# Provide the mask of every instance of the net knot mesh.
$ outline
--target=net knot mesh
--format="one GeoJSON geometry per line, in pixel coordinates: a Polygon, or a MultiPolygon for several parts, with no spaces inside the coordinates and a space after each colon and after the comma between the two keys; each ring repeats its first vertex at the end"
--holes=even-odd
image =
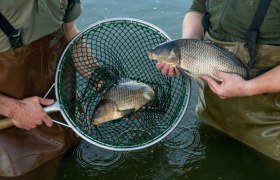
{"type": "Polygon", "coordinates": [[[187,106],[188,94],[188,82],[183,76],[170,77],[162,74],[155,67],[155,62],[149,59],[147,55],[147,50],[151,49],[155,46],[169,40],[168,36],[163,33],[157,28],[151,25],[141,21],[128,19],[115,19],[101,22],[91,26],[79,34],[70,44],[64,52],[59,65],[60,70],[56,80],[59,100],[64,114],[68,123],[72,124],[76,132],[90,142],[94,144],[109,148],[126,150],[143,147],[144,145],[151,144],[165,135],[181,118],[183,107],[187,106]],[[155,97],[143,107],[137,111],[123,118],[98,125],[92,125],[93,113],[103,94],[115,85],[121,77],[145,83],[153,88],[155,92],[155,97]]]}

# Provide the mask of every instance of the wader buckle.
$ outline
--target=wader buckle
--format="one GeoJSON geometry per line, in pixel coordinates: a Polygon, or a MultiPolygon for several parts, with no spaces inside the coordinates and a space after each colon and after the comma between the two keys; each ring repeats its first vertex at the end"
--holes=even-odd
{"type": "Polygon", "coordinates": [[[21,30],[19,29],[14,30],[11,34],[10,32],[9,39],[9,40],[11,44],[13,49],[15,49],[21,47],[23,45],[21,41],[21,30]]]}

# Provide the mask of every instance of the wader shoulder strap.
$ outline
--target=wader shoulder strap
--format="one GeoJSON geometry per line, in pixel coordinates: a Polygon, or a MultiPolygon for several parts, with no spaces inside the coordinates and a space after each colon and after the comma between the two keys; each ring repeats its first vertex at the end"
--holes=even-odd
{"type": "Polygon", "coordinates": [[[210,17],[210,14],[208,12],[204,12],[203,16],[202,17],[202,26],[204,31],[204,35],[206,32],[209,32],[210,20],[209,21],[210,17]]]}
{"type": "Polygon", "coordinates": [[[76,3],[81,3],[80,0],[69,0],[68,3],[68,5],[65,12],[65,15],[66,17],[73,8],[76,3]]]}
{"type": "MultiPolygon", "coordinates": [[[[250,79],[262,74],[271,69],[272,68],[263,68],[253,69],[253,65],[255,64],[255,60],[257,53],[256,44],[258,35],[263,21],[266,13],[270,4],[271,0],[260,0],[260,2],[257,9],[254,17],[252,21],[250,26],[247,31],[247,38],[244,46],[248,49],[250,57],[250,59],[247,66],[247,78],[245,79],[250,79]]],[[[204,33],[209,32],[209,27],[211,26],[209,18],[210,18],[210,14],[206,11],[203,15],[202,20],[202,26],[204,30],[204,33]]]]}
{"type": "Polygon", "coordinates": [[[261,0],[257,9],[254,17],[250,27],[249,28],[247,32],[247,39],[245,43],[245,47],[248,48],[250,59],[248,65],[248,73],[250,70],[253,66],[255,62],[255,58],[257,54],[256,45],[257,39],[259,32],[261,26],[268,8],[270,4],[271,0],[261,0]]]}
{"type": "Polygon", "coordinates": [[[3,15],[0,11],[0,27],[2,30],[7,36],[8,37],[11,44],[14,49],[19,47],[22,46],[21,39],[21,30],[19,29],[14,29],[14,28],[3,15]]]}

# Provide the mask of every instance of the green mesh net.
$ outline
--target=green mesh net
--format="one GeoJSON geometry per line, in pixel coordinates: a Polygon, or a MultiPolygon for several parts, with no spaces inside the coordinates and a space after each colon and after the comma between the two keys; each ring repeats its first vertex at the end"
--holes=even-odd
{"type": "Polygon", "coordinates": [[[71,42],[64,52],[59,65],[56,80],[56,91],[64,117],[70,126],[83,138],[91,143],[108,149],[119,150],[131,150],[146,147],[160,140],[168,134],[179,122],[188,104],[189,94],[189,82],[183,76],[170,77],[162,74],[155,67],[156,62],[149,59],[147,55],[147,51],[157,45],[171,39],[158,28],[148,23],[138,20],[125,18],[123,19],[111,19],[94,24],[83,31],[71,42]],[[137,111],[123,118],[96,125],[92,125],[93,112],[101,99],[102,94],[109,90],[121,78],[125,78],[145,83],[152,87],[156,93],[155,97],[143,107],[137,111]]]}

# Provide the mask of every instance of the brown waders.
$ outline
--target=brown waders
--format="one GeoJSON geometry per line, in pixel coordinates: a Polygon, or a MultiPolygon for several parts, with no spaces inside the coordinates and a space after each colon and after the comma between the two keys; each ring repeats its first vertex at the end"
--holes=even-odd
{"type": "MultiPolygon", "coordinates": [[[[200,100],[198,108],[198,115],[205,122],[227,134],[248,145],[274,159],[280,161],[280,93],[276,93],[266,94],[248,97],[221,99],[206,86],[201,91],[200,100]]],[[[274,67],[280,65],[280,46],[262,45],[257,45],[257,53],[256,61],[254,68],[274,67]]],[[[232,42],[225,42],[217,40],[212,37],[206,32],[206,39],[210,40],[227,49],[235,55],[246,64],[249,62],[249,55],[248,50],[244,47],[244,43],[232,42]]]]}
{"type": "MultiPolygon", "coordinates": [[[[66,39],[61,28],[55,32],[32,43],[19,48],[2,53],[0,53],[0,93],[14,98],[21,99],[32,96],[38,96],[43,97],[54,82],[54,78],[57,64],[61,54],[67,43],[66,39]]],[[[43,125],[29,131],[13,127],[6,129],[0,131],[0,177],[15,177],[20,176],[40,166],[50,160],[62,154],[71,147],[79,142],[80,140],[71,129],[54,123],[52,127],[48,128],[47,126],[43,125]]],[[[58,113],[49,114],[53,119],[63,121],[62,116],[58,113]]],[[[55,99],[54,94],[47,97],[55,99]]]]}

